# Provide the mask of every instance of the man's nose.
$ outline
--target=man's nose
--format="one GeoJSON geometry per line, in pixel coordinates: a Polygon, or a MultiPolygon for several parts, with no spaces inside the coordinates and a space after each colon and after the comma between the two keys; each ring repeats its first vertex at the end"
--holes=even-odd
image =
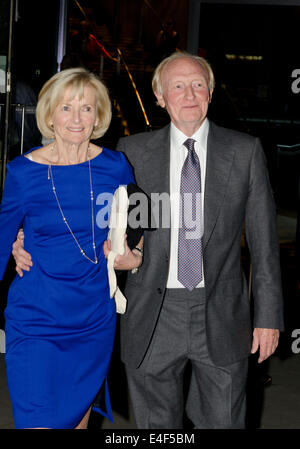
{"type": "Polygon", "coordinates": [[[187,85],[189,86],[186,86],[185,93],[186,97],[189,98],[193,98],[195,95],[193,87],[191,85],[187,85]]]}

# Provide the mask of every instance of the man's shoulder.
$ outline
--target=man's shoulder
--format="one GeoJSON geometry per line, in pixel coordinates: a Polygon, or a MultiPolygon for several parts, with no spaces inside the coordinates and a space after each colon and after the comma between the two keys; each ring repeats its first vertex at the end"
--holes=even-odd
{"type": "Polygon", "coordinates": [[[169,124],[166,126],[157,130],[140,133],[135,134],[128,136],[120,138],[118,143],[117,148],[124,147],[130,151],[134,151],[135,148],[140,148],[141,145],[145,146],[146,145],[164,138],[168,135],[170,128],[169,124]]]}
{"type": "Polygon", "coordinates": [[[227,142],[230,143],[238,142],[241,143],[254,143],[252,142],[258,138],[254,136],[247,133],[243,131],[227,128],[218,125],[211,121],[210,122],[210,126],[209,131],[210,135],[220,139],[225,143],[227,142]]]}

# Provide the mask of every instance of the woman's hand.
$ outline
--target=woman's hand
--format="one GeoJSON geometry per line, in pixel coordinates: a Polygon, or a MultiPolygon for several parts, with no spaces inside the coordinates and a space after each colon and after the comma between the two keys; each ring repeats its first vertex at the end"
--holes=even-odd
{"type": "MultiPolygon", "coordinates": [[[[125,253],[122,255],[118,254],[115,259],[114,264],[114,269],[119,270],[131,270],[140,266],[142,262],[142,255],[139,251],[134,249],[130,250],[127,243],[127,237],[125,234],[125,253]]],[[[107,258],[111,248],[111,244],[110,239],[104,242],[103,248],[105,257],[107,258]]],[[[143,243],[143,236],[137,246],[142,249],[143,243]]]]}
{"type": "Polygon", "coordinates": [[[26,271],[30,271],[30,267],[34,266],[30,254],[24,250],[24,233],[22,229],[20,229],[17,236],[17,240],[13,243],[13,248],[12,253],[16,263],[16,267],[15,269],[21,278],[22,276],[23,278],[23,270],[26,271]]]}

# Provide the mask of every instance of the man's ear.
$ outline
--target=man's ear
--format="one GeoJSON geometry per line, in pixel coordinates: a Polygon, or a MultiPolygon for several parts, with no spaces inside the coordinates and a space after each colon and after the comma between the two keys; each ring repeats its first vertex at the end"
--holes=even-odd
{"type": "Polygon", "coordinates": [[[165,108],[165,102],[162,95],[157,93],[155,93],[156,98],[157,100],[157,104],[163,108],[165,108]]]}

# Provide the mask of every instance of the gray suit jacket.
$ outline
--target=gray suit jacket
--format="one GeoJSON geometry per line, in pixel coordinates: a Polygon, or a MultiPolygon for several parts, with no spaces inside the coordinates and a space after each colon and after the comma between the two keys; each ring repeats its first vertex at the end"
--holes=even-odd
{"type": "MultiPolygon", "coordinates": [[[[252,327],[247,283],[241,265],[241,239],[243,224],[245,224],[247,242],[250,250],[252,266],[252,288],[254,300],[254,327],[283,329],[283,307],[279,258],[279,249],[276,225],[276,213],[264,155],[259,139],[234,131],[221,128],[210,122],[208,138],[204,209],[204,265],[206,296],[206,318],[208,349],[214,362],[222,366],[235,362],[249,355],[252,341],[252,327]]],[[[127,313],[121,317],[121,354],[123,361],[133,367],[138,367],[145,356],[159,316],[166,286],[168,271],[170,239],[170,229],[160,228],[145,233],[144,254],[144,261],[138,273],[133,275],[129,272],[125,292],[128,302],[127,313]]],[[[137,184],[148,194],[169,192],[170,127],[168,126],[158,131],[139,134],[120,139],[118,149],[126,154],[134,169],[137,184]]]]}

